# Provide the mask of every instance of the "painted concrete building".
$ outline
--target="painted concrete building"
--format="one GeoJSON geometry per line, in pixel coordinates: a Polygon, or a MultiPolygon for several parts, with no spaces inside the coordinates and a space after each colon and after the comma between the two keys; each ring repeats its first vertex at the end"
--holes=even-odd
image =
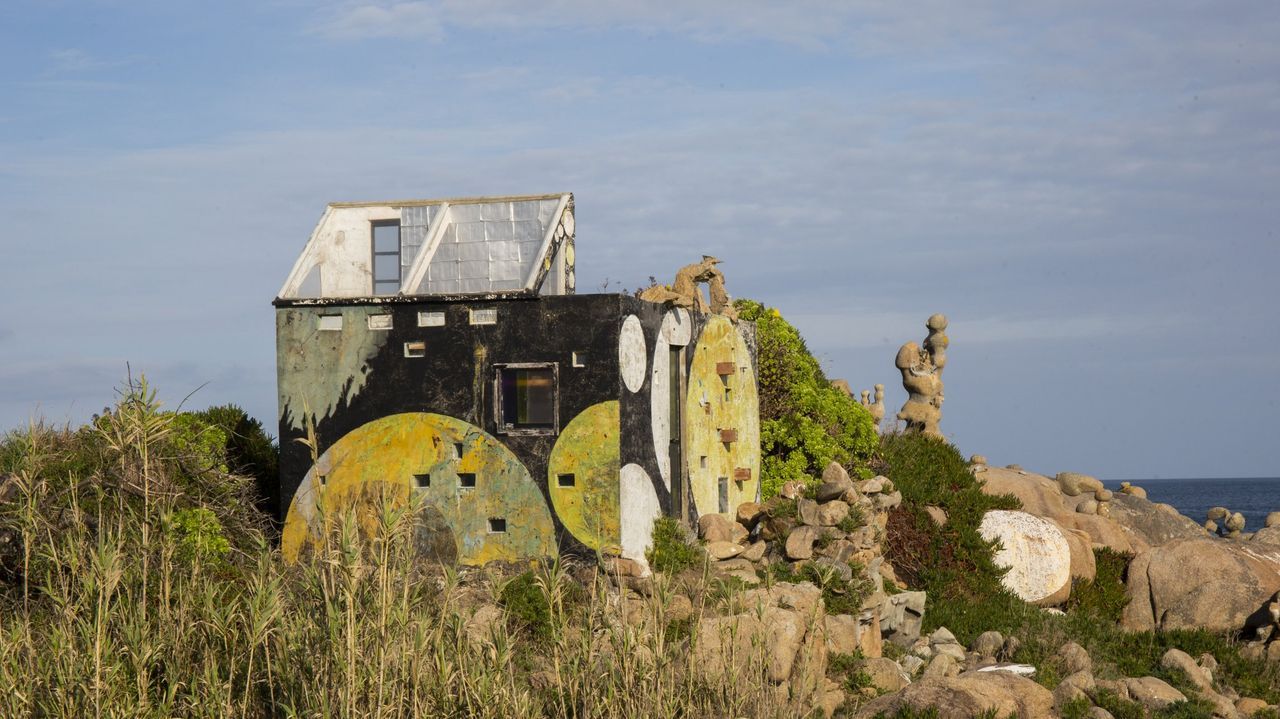
{"type": "MultiPolygon", "coordinates": [[[[278,510],[284,521],[283,552],[292,559],[314,546],[324,514],[340,507],[372,507],[383,498],[402,504],[415,492],[427,500],[417,538],[420,551],[469,565],[602,549],[642,560],[656,516],[667,514],[694,520],[703,513],[725,513],[758,496],[759,429],[753,325],[619,294],[576,295],[574,203],[570,194],[329,204],[276,299],[281,463],[278,510]]],[[[374,522],[371,511],[356,512],[363,522],[374,522]]]]}

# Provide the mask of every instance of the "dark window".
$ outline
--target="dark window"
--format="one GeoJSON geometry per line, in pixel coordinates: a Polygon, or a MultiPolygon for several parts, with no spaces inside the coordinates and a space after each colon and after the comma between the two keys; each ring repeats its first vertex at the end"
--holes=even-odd
{"type": "Polygon", "coordinates": [[[474,488],[476,485],[476,475],[473,473],[459,473],[458,476],[460,486],[464,488],[474,488]]]}
{"type": "Polygon", "coordinates": [[[372,230],[373,290],[375,295],[385,295],[394,294],[400,290],[401,280],[401,259],[400,224],[398,220],[372,222],[372,230]]]}
{"type": "Polygon", "coordinates": [[[561,474],[558,474],[557,481],[559,487],[574,487],[576,484],[576,479],[574,474],[570,473],[565,473],[561,474]]]}
{"type": "Polygon", "coordinates": [[[719,513],[726,513],[729,511],[728,504],[728,477],[720,477],[718,480],[718,509],[719,513]]]}
{"type": "Polygon", "coordinates": [[[492,533],[506,533],[506,522],[505,518],[491,518],[488,520],[489,532],[492,533]]]}
{"type": "Polygon", "coordinates": [[[464,453],[464,447],[462,443],[454,443],[454,447],[455,457],[460,459],[464,453]]]}
{"type": "Polygon", "coordinates": [[[430,474],[416,474],[414,475],[417,487],[422,488],[426,488],[430,486],[430,474]]]}
{"type": "Polygon", "coordinates": [[[501,365],[497,367],[496,395],[497,427],[499,432],[514,433],[524,432],[554,434],[557,428],[557,373],[555,364],[522,364],[518,365],[501,365]]]}

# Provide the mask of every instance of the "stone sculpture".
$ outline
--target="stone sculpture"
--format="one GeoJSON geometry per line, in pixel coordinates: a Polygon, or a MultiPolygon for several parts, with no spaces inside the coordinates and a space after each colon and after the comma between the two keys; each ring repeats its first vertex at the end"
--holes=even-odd
{"type": "Polygon", "coordinates": [[[702,313],[710,312],[736,321],[737,313],[726,290],[723,273],[716,267],[721,261],[715,257],[704,255],[701,262],[683,267],[677,272],[675,280],[671,286],[655,285],[640,292],[638,298],[657,303],[669,303],[677,307],[692,309],[702,313]],[[707,284],[710,292],[710,305],[704,298],[698,286],[701,282],[707,284]]]}
{"type": "Polygon", "coordinates": [[[896,367],[901,371],[903,385],[909,396],[907,401],[897,415],[897,419],[905,421],[907,431],[918,431],[929,435],[942,437],[939,427],[941,415],[940,409],[944,399],[941,375],[946,363],[945,353],[949,343],[945,330],[948,324],[944,315],[936,314],[927,319],[926,326],[929,332],[922,346],[910,341],[901,347],[895,360],[896,367]]]}
{"type": "Polygon", "coordinates": [[[872,401],[870,391],[862,391],[860,403],[867,409],[871,416],[876,430],[880,430],[881,422],[883,421],[885,409],[884,404],[884,384],[876,384],[874,387],[874,401],[872,401]]]}

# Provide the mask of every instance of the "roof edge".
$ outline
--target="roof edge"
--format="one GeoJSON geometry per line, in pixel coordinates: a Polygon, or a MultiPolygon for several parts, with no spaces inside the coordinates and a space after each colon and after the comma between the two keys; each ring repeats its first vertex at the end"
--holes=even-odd
{"type": "Polygon", "coordinates": [[[353,208],[387,206],[400,207],[426,206],[447,203],[452,205],[461,204],[476,204],[488,202],[521,201],[559,199],[573,194],[568,192],[555,193],[528,195],[482,196],[454,198],[422,199],[405,199],[370,201],[344,202],[329,202],[327,206],[333,208],[353,208]]]}

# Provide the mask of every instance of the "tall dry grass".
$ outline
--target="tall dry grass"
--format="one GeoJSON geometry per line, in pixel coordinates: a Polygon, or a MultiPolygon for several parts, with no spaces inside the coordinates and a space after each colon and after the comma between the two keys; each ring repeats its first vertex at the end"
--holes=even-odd
{"type": "Polygon", "coordinates": [[[241,491],[248,480],[197,465],[174,436],[181,415],[162,412],[145,381],[127,385],[116,408],[77,431],[35,424],[0,441],[0,470],[11,472],[0,486],[0,717],[568,717],[783,716],[789,710],[765,680],[760,656],[740,659],[730,679],[712,680],[690,663],[689,638],[665,630],[668,585],[660,580],[638,616],[603,577],[578,585],[559,561],[536,569],[537,596],[546,608],[546,625],[536,634],[500,613],[496,621],[480,622],[472,613],[502,592],[502,578],[481,574],[465,577],[425,565],[414,554],[412,535],[417,508],[382,505],[371,532],[349,516],[324,516],[323,538],[312,558],[298,565],[285,565],[252,515],[252,500],[241,491]]]}

